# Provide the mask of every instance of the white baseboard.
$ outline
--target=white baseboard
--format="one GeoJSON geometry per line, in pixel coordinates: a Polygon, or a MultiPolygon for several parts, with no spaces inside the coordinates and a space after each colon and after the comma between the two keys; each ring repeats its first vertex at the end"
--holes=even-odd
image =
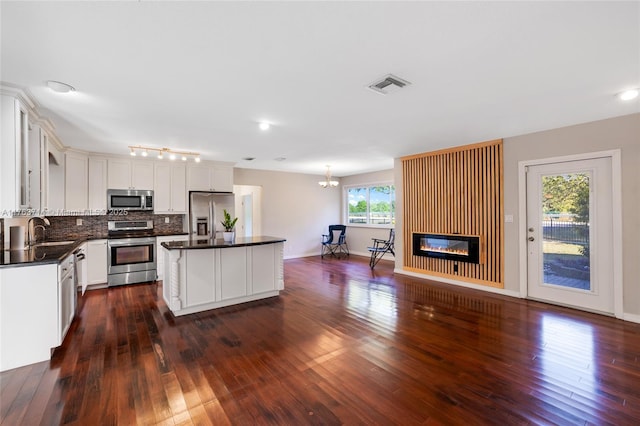
{"type": "Polygon", "coordinates": [[[393,273],[436,281],[468,288],[497,294],[517,298],[522,298],[521,294],[517,291],[508,290],[486,286],[474,284],[447,278],[425,274],[417,273],[396,268],[393,273]]]}
{"type": "Polygon", "coordinates": [[[637,323],[640,323],[640,315],[624,313],[622,319],[626,321],[637,323]]]}
{"type": "MultiPolygon", "coordinates": [[[[304,253],[292,254],[284,256],[284,260],[291,259],[307,257],[318,256],[321,254],[317,252],[313,252],[311,253],[304,253]]],[[[370,252],[350,251],[350,255],[360,256],[370,258],[370,252]]],[[[395,261],[395,257],[388,255],[383,256],[383,260],[395,261]]]]}
{"type": "Polygon", "coordinates": [[[283,256],[283,258],[284,260],[300,258],[306,257],[319,256],[319,253],[304,253],[302,254],[292,254],[283,256]]]}

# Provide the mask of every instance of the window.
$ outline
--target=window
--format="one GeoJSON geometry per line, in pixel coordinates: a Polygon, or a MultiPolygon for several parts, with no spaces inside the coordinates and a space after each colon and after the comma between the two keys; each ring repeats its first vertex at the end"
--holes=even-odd
{"type": "Polygon", "coordinates": [[[347,223],[351,225],[370,225],[391,226],[395,225],[395,187],[391,184],[374,185],[346,187],[347,223]]]}

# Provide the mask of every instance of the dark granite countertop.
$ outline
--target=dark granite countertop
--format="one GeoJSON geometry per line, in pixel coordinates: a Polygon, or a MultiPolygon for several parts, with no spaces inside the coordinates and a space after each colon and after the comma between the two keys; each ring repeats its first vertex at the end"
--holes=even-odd
{"type": "Polygon", "coordinates": [[[86,239],[80,239],[68,244],[51,246],[40,246],[36,245],[24,250],[6,250],[0,253],[0,267],[29,266],[54,263],[57,264],[73,253],[86,239]]]}
{"type": "Polygon", "coordinates": [[[78,238],[68,244],[47,246],[45,245],[35,245],[23,250],[10,250],[0,251],[0,268],[6,267],[27,266],[31,266],[43,264],[59,263],[76,250],[82,243],[90,240],[141,237],[150,237],[180,235],[189,235],[185,232],[175,233],[147,232],[149,233],[137,233],[133,235],[129,233],[125,233],[117,235],[98,235],[86,236],[78,238]]]}
{"type": "Polygon", "coordinates": [[[252,237],[237,237],[231,242],[226,242],[222,239],[197,239],[191,238],[186,241],[163,242],[161,245],[167,249],[171,250],[192,249],[216,249],[238,247],[269,244],[272,244],[287,241],[283,238],[267,236],[256,236],[252,237]]]}

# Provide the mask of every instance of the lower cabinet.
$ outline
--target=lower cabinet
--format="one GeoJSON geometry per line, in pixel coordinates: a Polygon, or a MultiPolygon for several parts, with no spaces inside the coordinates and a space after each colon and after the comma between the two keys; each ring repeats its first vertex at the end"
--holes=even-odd
{"type": "Polygon", "coordinates": [[[167,304],[175,315],[182,315],[278,295],[283,288],[283,243],[222,248],[185,249],[163,250],[165,267],[171,277],[163,282],[163,296],[167,304]]]}
{"type": "Polygon", "coordinates": [[[161,245],[162,242],[179,241],[187,241],[190,237],[187,235],[175,235],[171,236],[164,236],[156,237],[157,276],[157,280],[163,280],[165,273],[165,267],[164,260],[165,256],[164,252],[167,251],[161,245]]]}
{"type": "Polygon", "coordinates": [[[214,283],[215,269],[214,265],[213,250],[204,249],[202,250],[191,250],[187,252],[183,263],[186,275],[186,281],[189,285],[185,288],[184,295],[184,303],[185,307],[196,306],[216,301],[216,289],[214,283]]]}
{"type": "Polygon", "coordinates": [[[108,267],[107,262],[107,239],[101,239],[99,240],[91,240],[87,242],[86,254],[87,284],[89,285],[102,284],[107,282],[107,271],[108,267]]]}
{"type": "Polygon", "coordinates": [[[0,371],[3,371],[50,359],[52,349],[61,345],[75,316],[76,290],[74,284],[74,259],[71,255],[59,264],[51,264],[17,267],[0,268],[0,371]]]}
{"type": "Polygon", "coordinates": [[[246,269],[250,260],[248,259],[251,248],[247,247],[238,247],[219,250],[219,258],[217,264],[219,271],[219,294],[217,300],[227,300],[245,296],[248,294],[248,276],[250,272],[246,269]]]}
{"type": "Polygon", "coordinates": [[[255,294],[277,290],[277,278],[279,275],[276,267],[281,264],[277,260],[275,247],[272,245],[265,245],[252,247],[251,254],[251,260],[252,266],[251,270],[252,276],[251,282],[252,286],[251,292],[255,294]]]}
{"type": "Polygon", "coordinates": [[[58,266],[58,313],[59,345],[61,345],[72,322],[75,314],[76,302],[76,295],[77,289],[75,286],[74,256],[70,255],[58,266]]]}

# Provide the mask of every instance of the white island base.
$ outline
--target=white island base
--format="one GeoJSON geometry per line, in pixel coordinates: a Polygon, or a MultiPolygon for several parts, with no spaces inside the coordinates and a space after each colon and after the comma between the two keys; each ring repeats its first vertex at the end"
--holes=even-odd
{"type": "Polygon", "coordinates": [[[167,305],[175,316],[179,316],[275,296],[284,288],[283,261],[284,239],[269,237],[238,238],[234,243],[224,243],[220,240],[193,240],[162,243],[165,259],[164,268],[163,297],[167,305]]]}

